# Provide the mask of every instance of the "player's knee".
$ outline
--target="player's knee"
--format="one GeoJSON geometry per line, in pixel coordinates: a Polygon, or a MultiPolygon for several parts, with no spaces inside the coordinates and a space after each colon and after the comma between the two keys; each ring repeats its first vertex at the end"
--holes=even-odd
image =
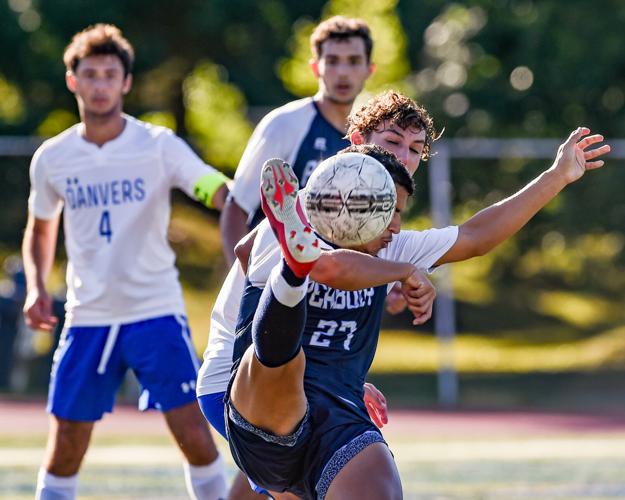
{"type": "Polygon", "coordinates": [[[216,448],[208,443],[204,443],[204,445],[196,441],[191,441],[185,442],[179,441],[177,444],[183,453],[188,463],[194,466],[201,466],[208,465],[214,462],[218,455],[216,448]]]}
{"type": "Polygon", "coordinates": [[[49,445],[49,450],[45,465],[46,470],[52,474],[63,476],[73,475],[77,473],[88,446],[91,433],[91,425],[77,422],[58,420],[49,445]]]}
{"type": "Polygon", "coordinates": [[[217,450],[208,426],[201,414],[199,408],[193,405],[186,406],[172,410],[166,414],[166,420],[177,444],[191,465],[207,465],[215,460],[218,454],[217,450]]]}

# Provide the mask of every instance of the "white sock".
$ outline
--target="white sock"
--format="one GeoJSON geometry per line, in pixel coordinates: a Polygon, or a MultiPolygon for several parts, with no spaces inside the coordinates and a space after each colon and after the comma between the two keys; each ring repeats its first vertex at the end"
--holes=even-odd
{"type": "Polygon", "coordinates": [[[41,468],[38,473],[36,497],[36,500],[74,500],[76,496],[78,474],[67,477],[56,476],[47,472],[45,469],[41,468]]]}
{"type": "Polygon", "coordinates": [[[225,500],[228,492],[223,459],[221,455],[217,455],[219,456],[210,464],[203,466],[194,466],[184,462],[184,472],[187,489],[189,495],[192,500],[225,500]]]}
{"type": "Polygon", "coordinates": [[[302,285],[294,287],[289,284],[282,275],[280,271],[280,267],[276,266],[272,271],[268,281],[274,296],[280,303],[288,307],[294,307],[305,297],[308,289],[308,276],[302,285]]]}

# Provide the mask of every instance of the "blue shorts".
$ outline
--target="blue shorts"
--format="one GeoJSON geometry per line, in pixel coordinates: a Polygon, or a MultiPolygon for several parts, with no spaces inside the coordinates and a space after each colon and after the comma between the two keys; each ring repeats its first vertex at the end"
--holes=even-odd
{"type": "Polygon", "coordinates": [[[281,492],[288,491],[302,498],[323,500],[331,483],[347,462],[371,444],[385,441],[379,431],[366,415],[359,415],[346,408],[336,404],[335,396],[307,391],[308,408],[305,416],[296,430],[289,436],[276,436],[250,424],[240,415],[230,401],[226,401],[227,411],[226,425],[231,452],[236,463],[248,476],[250,480],[271,491],[281,492]]]}
{"type": "Polygon", "coordinates": [[[224,400],[225,392],[219,392],[206,395],[198,396],[198,402],[201,410],[204,416],[209,423],[224,439],[228,439],[226,432],[225,425],[224,406],[225,408],[224,400]]]}
{"type": "Polygon", "coordinates": [[[164,412],[195,401],[195,386],[199,362],[193,347],[185,316],[170,315],[121,325],[86,327],[70,327],[64,331],[54,356],[49,389],[47,411],[60,418],[82,421],[95,421],[101,419],[104,413],[112,411],[116,392],[129,368],[133,370],[142,387],[139,403],[139,410],[155,408],[164,412]]]}

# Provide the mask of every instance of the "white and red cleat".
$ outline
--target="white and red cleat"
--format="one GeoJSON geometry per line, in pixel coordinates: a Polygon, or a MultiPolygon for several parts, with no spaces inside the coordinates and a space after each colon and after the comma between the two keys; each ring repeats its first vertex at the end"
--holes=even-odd
{"type": "Polygon", "coordinates": [[[298,195],[299,183],[289,164],[279,159],[269,159],[263,166],[261,177],[261,206],[270,224],[280,243],[285,260],[294,274],[302,278],[309,274],[320,255],[319,241],[309,224],[301,207],[298,195]]]}

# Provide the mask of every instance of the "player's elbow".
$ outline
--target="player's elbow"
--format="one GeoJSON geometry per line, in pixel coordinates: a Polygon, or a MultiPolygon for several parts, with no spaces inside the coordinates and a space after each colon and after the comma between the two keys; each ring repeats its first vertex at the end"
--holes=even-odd
{"type": "Polygon", "coordinates": [[[315,282],[327,285],[334,288],[341,274],[341,269],[338,261],[331,252],[323,252],[313,268],[310,275],[315,282]]]}
{"type": "Polygon", "coordinates": [[[487,234],[482,234],[478,231],[476,231],[469,227],[461,226],[459,231],[458,242],[458,248],[460,251],[457,259],[453,260],[464,260],[485,255],[489,252],[496,246],[488,236],[487,234]]]}
{"type": "Polygon", "coordinates": [[[243,241],[239,241],[235,246],[234,248],[234,252],[235,258],[241,262],[242,263],[247,262],[247,260],[249,256],[249,250],[245,244],[244,245],[243,241]]]}
{"type": "Polygon", "coordinates": [[[486,242],[477,242],[471,247],[470,252],[470,258],[484,256],[492,250],[493,246],[486,242]]]}

